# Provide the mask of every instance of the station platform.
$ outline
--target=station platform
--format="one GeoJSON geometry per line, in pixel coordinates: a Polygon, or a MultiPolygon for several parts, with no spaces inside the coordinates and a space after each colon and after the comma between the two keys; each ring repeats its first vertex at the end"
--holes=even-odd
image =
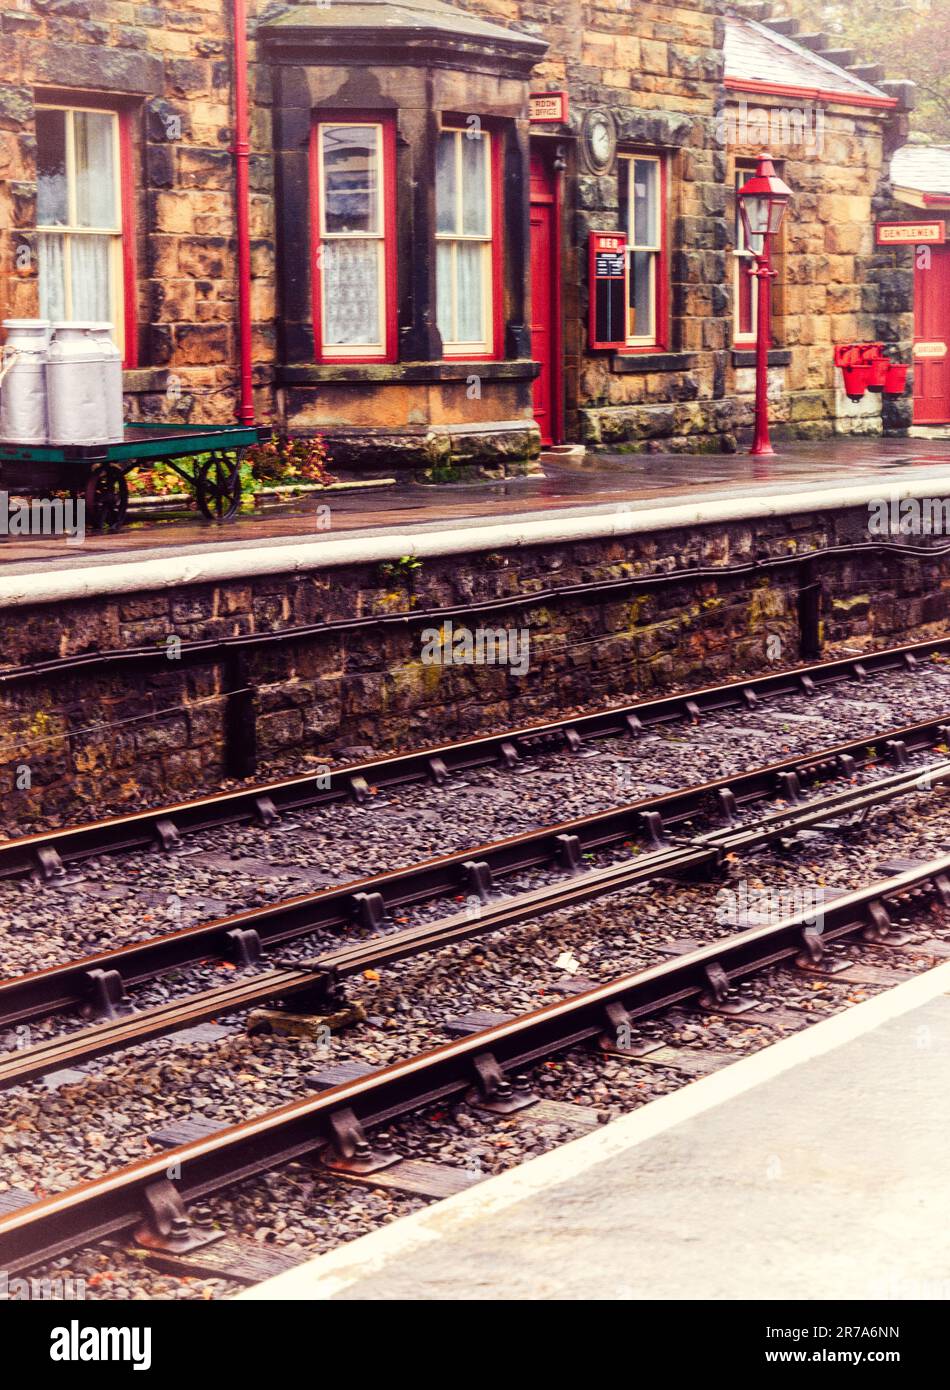
{"type": "Polygon", "coordinates": [[[83,537],[0,535],[0,604],[6,605],[131,590],[152,583],[160,587],[368,561],[377,562],[408,553],[423,556],[524,544],[580,540],[693,525],[864,506],[873,498],[950,497],[950,440],[842,438],[829,441],[781,444],[775,457],[754,459],[747,455],[590,454],[581,459],[547,454],[537,475],[472,484],[426,485],[406,482],[308,494],[292,503],[219,525],[201,522],[187,512],[171,519],[158,515],[139,518],[119,533],[83,537]]]}
{"type": "Polygon", "coordinates": [[[913,1300],[950,1298],[950,1194],[945,1177],[950,1112],[950,964],[945,964],[645,1106],[621,1120],[239,1295],[246,1300],[554,1300],[774,1300],[913,1300]]]}

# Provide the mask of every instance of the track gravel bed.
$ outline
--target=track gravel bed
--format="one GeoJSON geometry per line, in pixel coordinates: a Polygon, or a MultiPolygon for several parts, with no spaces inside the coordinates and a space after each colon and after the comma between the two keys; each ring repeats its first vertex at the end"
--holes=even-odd
{"type": "Polygon", "coordinates": [[[115,855],[91,859],[61,880],[39,886],[29,879],[0,882],[0,976],[26,972],[342,882],[599,811],[620,803],[709,780],[748,768],[919,721],[950,710],[950,663],[932,662],[919,669],[878,675],[872,683],[848,682],[807,695],[783,696],[752,711],[731,710],[704,716],[698,726],[680,722],[639,736],[596,740],[578,753],[543,753],[526,760],[516,769],[485,768],[451,778],[443,787],[416,785],[377,794],[369,805],[342,803],[295,814],[271,829],[234,825],[188,838],[180,852],[115,855]]]}
{"type": "MultiPolygon", "coordinates": [[[[580,986],[632,971],[736,929],[732,907],[757,891],[772,892],[764,914],[785,916],[824,890],[857,888],[885,875],[884,865],[896,857],[926,859],[947,851],[947,792],[936,790],[901,799],[852,828],[810,830],[791,846],[774,846],[726,867],[713,882],[644,884],[570,911],[402,962],[350,982],[349,992],[368,1009],[368,1022],[332,1037],[329,1060],[377,1066],[445,1041],[445,1022],[473,1010],[522,1013],[580,986]]],[[[52,1192],[154,1152],[147,1135],[175,1120],[202,1118],[222,1126],[304,1094],[307,1075],[327,1059],[314,1042],[245,1033],[242,1019],[223,1018],[214,1041],[161,1040],[83,1065],[82,1075],[34,1082],[5,1094],[0,1185],[52,1192]]],[[[421,1205],[421,1199],[342,1181],[309,1164],[297,1163],[213,1198],[209,1210],[230,1231],[303,1260],[421,1205]]],[[[776,968],[745,984],[745,992],[776,1012],[775,1026],[676,1010],[642,1027],[688,1055],[741,1055],[871,994],[879,988],[776,968]]],[[[505,1119],[480,1113],[461,1103],[405,1119],[388,1131],[398,1152],[481,1174],[496,1173],[576,1134],[564,1121],[532,1120],[532,1111],[505,1119]]],[[[533,1069],[531,1082],[544,1098],[580,1104],[593,1123],[605,1123],[693,1079],[690,1068],[598,1056],[579,1049],[533,1069]]],[[[88,1297],[219,1297],[236,1287],[230,1281],[158,1275],[136,1254],[100,1248],[57,1261],[57,1277],[94,1279],[88,1297]]],[[[834,949],[883,966],[891,958],[904,972],[925,967],[925,958],[846,945],[834,949]]],[[[950,924],[942,909],[912,914],[915,934],[950,938],[950,924]]],[[[886,717],[897,723],[929,715],[917,705],[886,717]]]]}

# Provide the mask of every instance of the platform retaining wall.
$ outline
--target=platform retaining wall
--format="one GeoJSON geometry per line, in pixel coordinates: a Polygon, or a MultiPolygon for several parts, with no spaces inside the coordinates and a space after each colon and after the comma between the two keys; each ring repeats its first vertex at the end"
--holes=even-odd
{"type": "MultiPolygon", "coordinates": [[[[689,568],[740,565],[751,560],[866,540],[867,509],[782,517],[573,542],[438,556],[407,566],[356,565],[6,609],[0,615],[0,785],[5,833],[17,833],[48,819],[77,818],[217,788],[226,773],[229,674],[220,663],[181,660],[177,644],[352,618],[522,597],[517,607],[480,613],[468,626],[529,631],[531,659],[523,676],[502,665],[433,666],[422,661],[423,623],[364,627],[250,650],[241,677],[251,692],[240,707],[244,734],[256,738],[259,773],[305,770],[330,759],[450,740],[628,697],[644,697],[677,687],[719,682],[801,661],[797,566],[747,576],[689,577],[689,568]],[[2,674],[38,661],[152,645],[168,655],[148,669],[77,669],[2,685],[2,674]],[[538,600],[541,591],[650,573],[663,564],[686,572],[661,588],[612,596],[577,595],[538,600]]],[[[866,555],[821,560],[821,632],[827,656],[945,634],[950,610],[950,559],[921,562],[866,555]]]]}

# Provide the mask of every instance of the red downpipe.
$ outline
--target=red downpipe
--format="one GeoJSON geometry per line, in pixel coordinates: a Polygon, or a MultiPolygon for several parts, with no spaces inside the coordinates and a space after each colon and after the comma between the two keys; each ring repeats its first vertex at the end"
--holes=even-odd
{"type": "Polygon", "coordinates": [[[235,129],[236,197],[240,382],[240,402],[238,418],[241,424],[252,424],[255,418],[252,373],[251,272],[249,203],[249,165],[250,157],[248,83],[247,16],[246,0],[233,0],[235,129]]]}

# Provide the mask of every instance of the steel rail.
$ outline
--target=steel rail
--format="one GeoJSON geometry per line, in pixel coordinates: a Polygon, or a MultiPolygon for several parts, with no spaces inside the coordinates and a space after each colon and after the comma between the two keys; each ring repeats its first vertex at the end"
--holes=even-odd
{"type": "Polygon", "coordinates": [[[15,877],[37,870],[48,880],[62,873],[64,864],[100,854],[157,846],[173,847],[181,836],[235,823],[272,823],[282,814],[351,799],[366,801],[371,787],[387,788],[427,780],[442,782],[452,774],[501,762],[512,767],[524,756],[553,747],[579,748],[584,741],[631,733],[684,718],[697,720],[702,714],[823,687],[850,679],[862,680],[872,673],[921,665],[928,657],[950,653],[950,638],[901,646],[867,654],[786,669],[727,684],[705,687],[460,742],[443,744],[309,774],[51,831],[0,841],[0,877],[15,877]]]}
{"type": "MultiPolygon", "coordinates": [[[[861,931],[871,941],[887,940],[887,900],[932,883],[946,903],[950,898],[948,854],[844,896],[824,907],[822,927],[815,926],[813,911],[734,934],[678,957],[320,1092],[0,1216],[0,1267],[12,1274],[103,1238],[122,1234],[140,1222],[145,1213],[167,1211],[170,1203],[194,1202],[244,1179],[339,1142],[341,1134],[361,1133],[429,1105],[465,1093],[479,1079],[491,1098],[493,1074],[504,1078],[554,1054],[607,1034],[616,1038],[619,1027],[699,997],[721,1002],[724,990],[747,976],[791,959],[819,965],[827,943],[861,931]]],[[[168,1223],[159,1221],[159,1237],[169,1237],[168,1223]]]]}
{"type": "Polygon", "coordinates": [[[834,817],[867,810],[925,786],[929,790],[950,780],[949,759],[922,770],[905,770],[864,787],[855,787],[761,817],[747,825],[701,834],[616,865],[579,874],[568,882],[541,886],[479,907],[477,913],[459,913],[398,932],[390,932],[325,953],[310,962],[259,974],[243,982],[200,992],[18,1051],[0,1057],[0,1091],[40,1075],[173,1032],[225,1013],[309,992],[319,1011],[330,1012],[338,1005],[337,987],[347,976],[552,913],[664,875],[672,876],[713,868],[726,852],[746,852],[834,817]]]}
{"type": "Polygon", "coordinates": [[[647,817],[658,817],[657,826],[676,826],[709,808],[728,792],[739,806],[783,792],[789,773],[800,782],[821,782],[884,761],[876,745],[918,751],[947,740],[949,715],[934,720],[873,735],[852,742],[614,808],[521,835],[224,917],[0,982],[0,1027],[20,1023],[92,1002],[110,974],[114,988],[140,985],[168,971],[193,966],[209,959],[241,959],[318,930],[345,930],[355,924],[379,927],[387,911],[408,907],[449,892],[484,892],[486,878],[508,875],[558,861],[576,867],[577,857],[641,835],[647,817]]]}

